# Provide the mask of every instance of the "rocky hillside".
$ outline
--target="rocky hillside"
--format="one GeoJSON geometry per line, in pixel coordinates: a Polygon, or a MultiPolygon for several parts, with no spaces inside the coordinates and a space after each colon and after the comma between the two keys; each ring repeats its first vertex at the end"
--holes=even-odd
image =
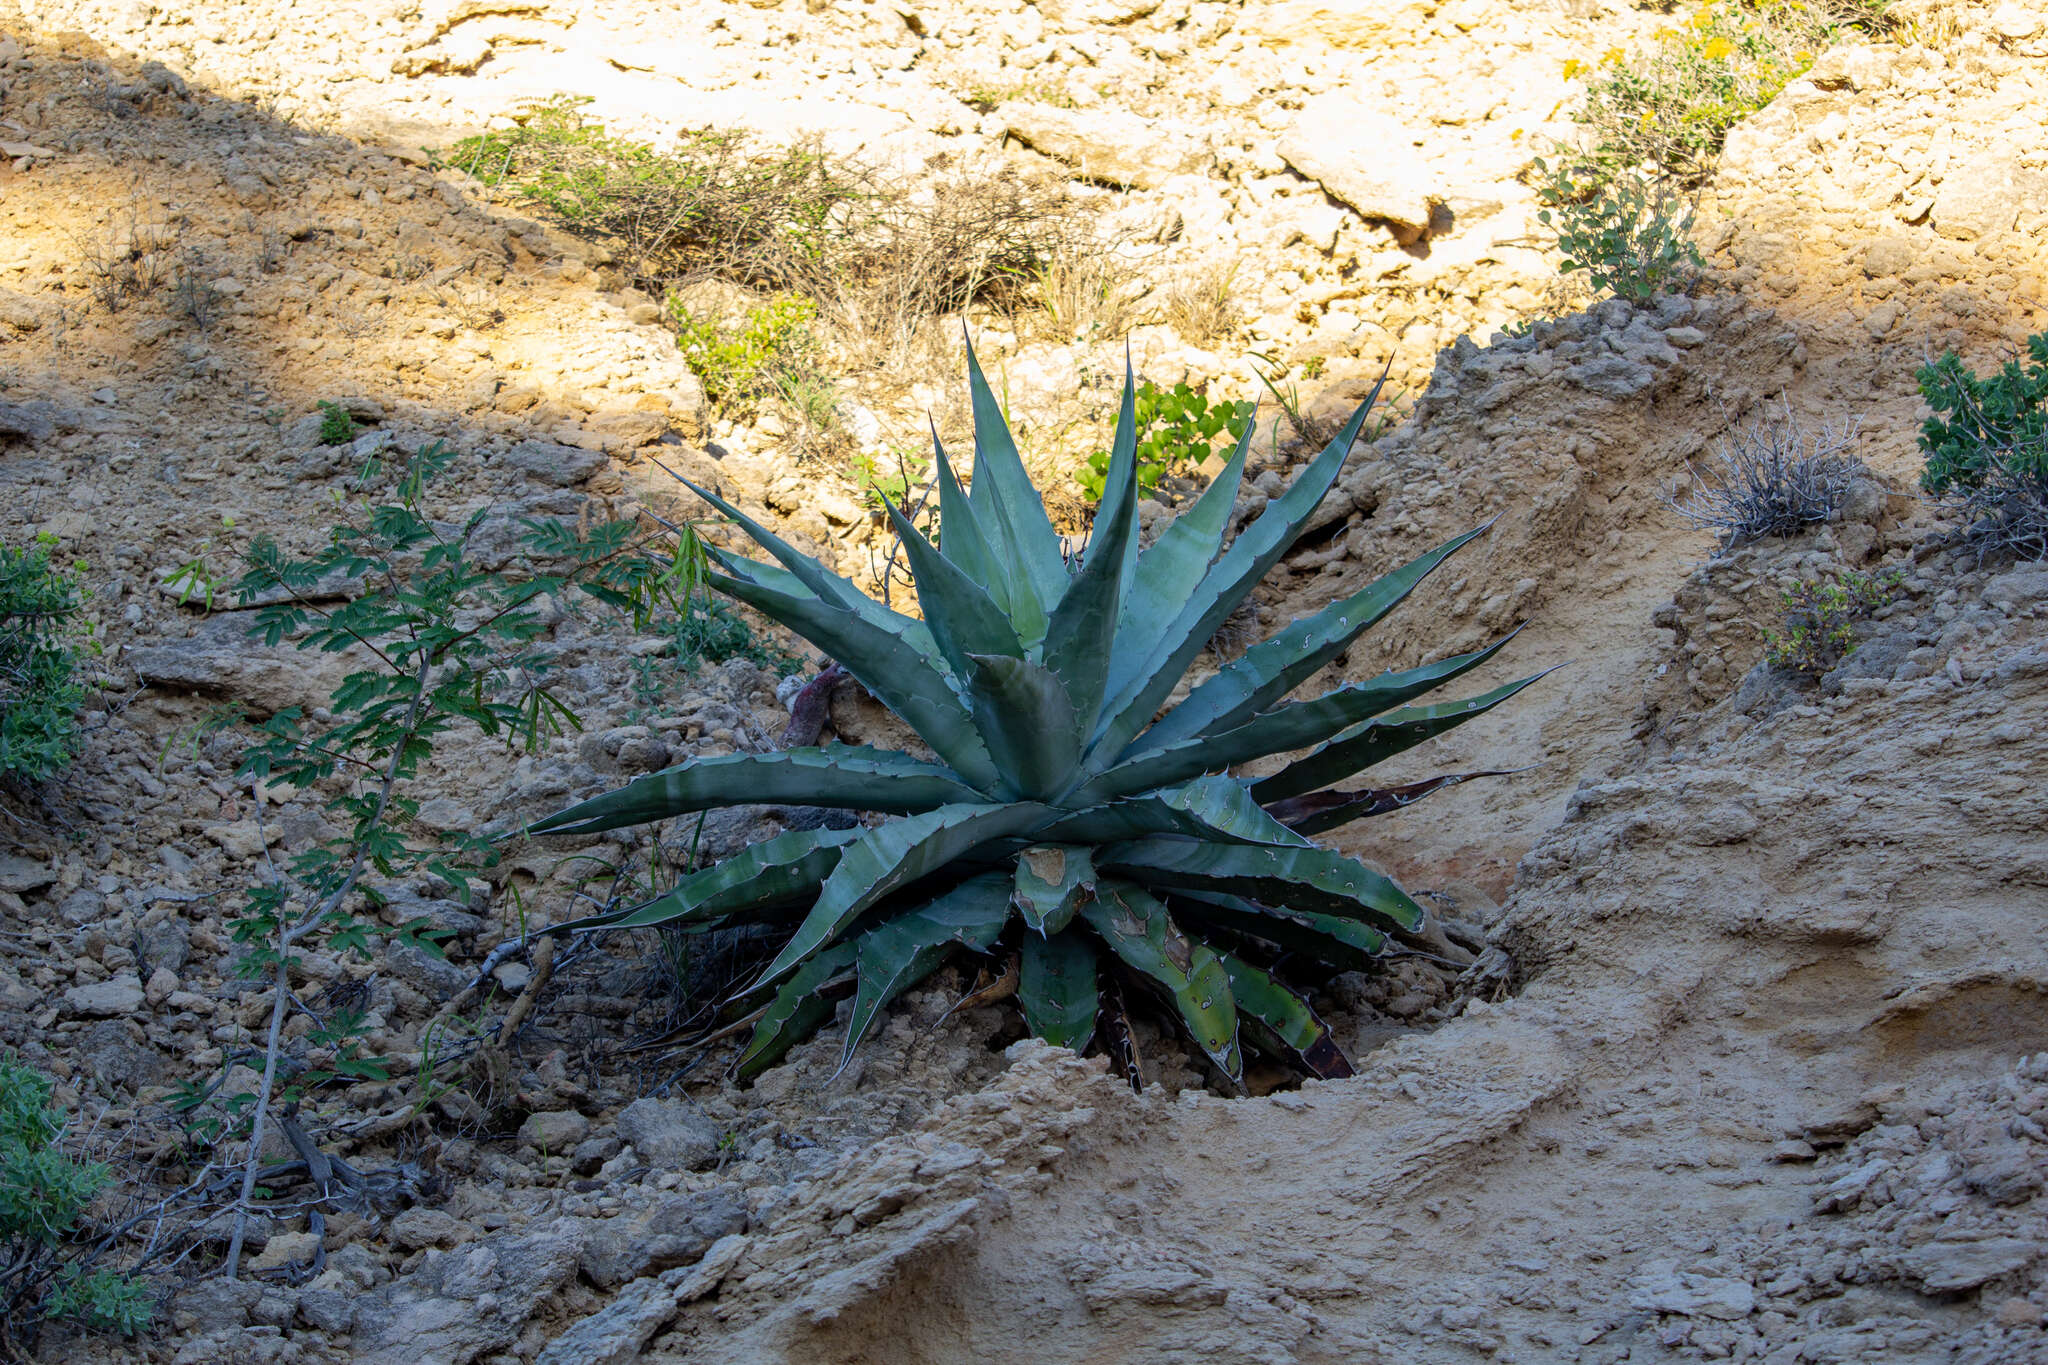
{"type": "MultiPolygon", "coordinates": [[[[2048,1357],[2048,808],[2048,573],[1951,548],[1952,520],[1916,496],[1919,363],[1947,348],[1981,369],[2048,322],[2048,12],[2034,1],[1902,5],[1888,40],[1838,45],[1735,131],[1698,204],[1699,283],[1641,304],[1566,289],[1530,183],[1533,151],[1570,131],[1568,63],[1648,40],[1673,16],[1618,4],[944,0],[930,5],[427,0],[216,6],[0,1],[0,538],[48,534],[90,587],[99,679],[76,769],[0,817],[0,1043],[41,1068],[123,1182],[110,1221],[189,1188],[179,1227],[133,1221],[121,1247],[169,1260],[157,1333],[133,1344],[51,1328],[46,1358],[418,1362],[1015,1360],[2004,1362],[2048,1357]],[[1097,433],[1125,352],[1146,378],[1256,402],[1264,437],[1238,516],[1278,494],[1301,452],[1266,374],[1314,421],[1345,410],[1390,366],[1401,420],[1359,447],[1317,525],[1260,590],[1255,628],[1269,631],[1480,521],[1492,532],[1322,679],[1350,680],[1523,630],[1486,682],[1569,666],[1396,774],[1526,767],[1338,837],[1425,893],[1478,964],[1338,977],[1321,1002],[1360,1076],[1223,1098],[1168,1040],[1144,1038],[1150,1086],[1136,1097],[1094,1060],[1018,1041],[998,1008],[951,1009],[975,983],[935,978],[841,1071],[832,1029],[745,1089],[659,1046],[678,985],[654,940],[517,954],[520,930],[572,917],[647,865],[647,840],[526,841],[465,909],[427,880],[389,888],[392,924],[421,913],[451,934],[447,962],[392,941],[372,960],[312,954],[321,1007],[356,1000],[391,1073],[309,1099],[292,1130],[367,1182],[260,1224],[244,1279],[201,1278],[227,1239],[220,1169],[177,1101],[215,1076],[253,1089],[270,997],[237,974],[226,909],[269,862],[333,832],[314,800],[235,776],[247,735],[218,722],[325,704],[346,663],[248,641],[249,612],[195,590],[262,535],[309,552],[362,459],[442,442],[462,453],[433,496],[507,562],[523,519],[699,515],[665,470],[699,479],[871,582],[889,547],[850,460],[798,459],[789,413],[716,404],[623,258],[449,149],[563,93],[617,134],[662,146],[703,125],[801,141],[913,187],[980,165],[1055,187],[1132,292],[1118,328],[1071,327],[1042,307],[966,318],[1060,487],[1097,433]],[[1725,554],[1671,507],[1695,467],[1770,420],[1837,430],[1866,470],[1834,522],[1725,554]],[[1806,680],[1762,662],[1783,589],[1849,571],[1889,583],[1853,654],[1806,680]],[[1181,280],[1222,281],[1230,315],[1200,330],[1172,294],[1181,280]],[[323,400],[349,415],[347,444],[323,439],[323,400]]],[[[437,828],[498,831],[643,770],[776,743],[804,660],[763,647],[692,672],[652,630],[556,618],[543,643],[585,727],[528,753],[497,738],[451,736],[420,779],[437,828]]],[[[957,416],[951,334],[911,365],[847,365],[845,453],[876,457],[957,416]]],[[[716,857],[805,816],[769,807],[706,825],[696,851],[716,857]]],[[[890,724],[850,688],[827,722],[849,740],[890,724]]]]}

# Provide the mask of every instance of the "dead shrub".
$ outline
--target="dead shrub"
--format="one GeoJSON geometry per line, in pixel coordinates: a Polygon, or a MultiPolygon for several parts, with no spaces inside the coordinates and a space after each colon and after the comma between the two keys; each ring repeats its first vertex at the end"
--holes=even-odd
{"type": "Polygon", "coordinates": [[[1870,476],[1861,461],[1845,455],[1858,433],[1854,421],[1843,427],[1827,426],[1809,437],[1788,410],[1782,416],[1754,424],[1720,446],[1708,457],[1705,470],[1689,462],[1690,494],[1684,501],[1671,500],[1672,508],[1695,526],[1716,531],[1722,538],[1720,553],[1765,537],[1791,535],[1808,525],[1830,521],[1842,507],[1854,483],[1870,476]]]}
{"type": "Polygon", "coordinates": [[[174,257],[169,247],[171,232],[161,225],[140,223],[130,213],[124,222],[112,223],[104,234],[82,236],[78,241],[81,263],[94,301],[110,313],[118,313],[130,305],[154,297],[174,276],[174,257]]]}
{"type": "Polygon", "coordinates": [[[855,256],[837,282],[829,307],[863,362],[881,369],[927,368],[954,339],[934,322],[980,303],[1008,313],[1032,305],[1038,281],[1055,262],[1087,238],[1081,210],[1060,182],[1002,166],[972,163],[938,168],[938,175],[917,186],[892,186],[870,204],[871,215],[860,231],[855,256]]]}
{"type": "Polygon", "coordinates": [[[1231,263],[1212,265],[1178,275],[1165,289],[1162,300],[1163,320],[1184,340],[1194,345],[1205,347],[1232,336],[1243,320],[1233,295],[1237,266],[1231,263]]]}
{"type": "Polygon", "coordinates": [[[1144,320],[1142,305],[1149,288],[1133,265],[1109,248],[1087,243],[1075,245],[1052,259],[1038,275],[1035,296],[1051,338],[1060,342],[1120,340],[1144,320]]]}

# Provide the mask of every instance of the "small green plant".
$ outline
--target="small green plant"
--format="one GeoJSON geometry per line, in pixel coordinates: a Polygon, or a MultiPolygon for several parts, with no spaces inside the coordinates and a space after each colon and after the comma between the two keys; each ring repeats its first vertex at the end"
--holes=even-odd
{"type": "MultiPolygon", "coordinates": [[[[1141,496],[1150,496],[1176,461],[1195,463],[1207,458],[1220,440],[1240,438],[1255,406],[1248,402],[1212,401],[1181,381],[1168,390],[1142,380],[1137,385],[1136,412],[1140,435],[1137,447],[1137,481],[1141,496]]],[[[1097,451],[1074,476],[1089,500],[1101,501],[1112,460],[1111,451],[1097,451]]]]}
{"type": "Polygon", "coordinates": [[[1780,593],[1781,624],[1765,630],[1766,660],[1773,668],[1815,679],[1839,666],[1857,647],[1855,625],[1895,598],[1904,577],[1897,570],[1882,574],[1847,571],[1815,583],[1803,583],[1780,593]]]}
{"type": "Polygon", "coordinates": [[[1694,219],[1694,211],[1642,176],[1628,172],[1603,181],[1575,181],[1562,171],[1554,173],[1543,159],[1537,157],[1539,222],[1557,232],[1562,272],[1585,271],[1595,289],[1610,289],[1616,296],[1643,303],[1662,293],[1688,289],[1705,262],[1688,235],[1694,219]]]}
{"type": "Polygon", "coordinates": [[[337,402],[323,401],[318,404],[322,417],[318,432],[318,443],[324,446],[335,446],[348,444],[355,440],[360,430],[353,416],[337,402]]]}
{"type": "Polygon", "coordinates": [[[1983,554],[2009,553],[2035,559],[2048,558],[2048,332],[2030,337],[2023,352],[1980,379],[1952,351],[1918,371],[1919,389],[1933,414],[1923,423],[1919,444],[1926,458],[1921,487],[1956,509],[1969,521],[1966,536],[1983,554]]]}
{"type": "Polygon", "coordinates": [[[1080,1051],[1099,1038],[1129,1078],[1139,1076],[1126,1013],[1151,1001],[1231,1085],[1241,1084],[1247,1047],[1319,1077],[1351,1075],[1349,1060],[1289,975],[1366,967],[1399,940],[1457,955],[1417,902],[1381,872],[1315,844],[1311,836],[1402,806],[1469,773],[1386,790],[1327,787],[1504,703],[1533,677],[1458,702],[1406,705],[1493,658],[1506,642],[1303,699],[1288,700],[1481,529],[1457,537],[1228,661],[1168,707],[1190,666],[1305,529],[1336,482],[1376,392],[1263,512],[1223,546],[1251,444],[1248,430],[1211,486],[1144,548],[1138,543],[1138,394],[1127,382],[1102,501],[1085,551],[1066,553],[972,352],[967,370],[975,427],[973,492],[963,491],[942,449],[934,448],[943,549],[894,511],[923,619],[896,614],[712,493],[699,491],[780,563],[773,567],[713,548],[710,583],[808,638],[918,733],[933,755],[838,745],[695,759],[550,816],[528,832],[592,834],[763,800],[885,814],[882,823],[792,830],[679,879],[663,896],[549,928],[562,935],[626,927],[772,925],[780,950],[713,1023],[711,1037],[752,1026],[734,1073],[755,1076],[852,1002],[841,1058],[850,1059],[889,1002],[961,953],[1017,957],[1016,998],[1030,1034],[1080,1051]],[[1259,779],[1231,775],[1241,764],[1296,754],[1259,779]]]}
{"type": "Polygon", "coordinates": [[[93,1267],[97,1252],[79,1245],[88,1207],[112,1177],[105,1164],[77,1160],[60,1147],[67,1120],[53,1102],[54,1085],[50,1078],[10,1055],[0,1055],[0,1256],[4,1256],[4,1271],[0,1271],[0,1350],[8,1354],[33,1345],[43,1321],[64,1318],[94,1330],[133,1336],[149,1327],[154,1301],[145,1284],[110,1269],[93,1267]]]}
{"type": "Polygon", "coordinates": [[[930,477],[932,461],[907,450],[893,448],[884,461],[867,452],[856,453],[853,460],[853,477],[868,505],[879,512],[885,501],[904,509],[914,490],[924,487],[930,477]]]}
{"type": "Polygon", "coordinates": [[[816,307],[808,298],[785,294],[748,308],[736,325],[693,313],[677,295],[669,296],[668,311],[684,356],[705,387],[707,397],[724,413],[749,413],[762,398],[784,391],[794,372],[811,370],[816,344],[809,328],[816,316],[816,307]]]}
{"type": "Polygon", "coordinates": [[[86,691],[76,676],[81,648],[91,647],[89,634],[78,620],[87,594],[76,582],[82,562],[66,572],[50,562],[57,538],[44,534],[21,550],[0,544],[0,782],[33,783],[48,779],[70,763],[78,744],[77,711],[86,691]]]}
{"type": "Polygon", "coordinates": [[[237,774],[251,781],[304,790],[321,786],[341,832],[312,844],[250,888],[228,927],[243,951],[238,972],[271,982],[273,996],[259,1090],[215,1096],[214,1088],[190,1088],[179,1106],[196,1133],[217,1140],[248,1131],[250,1147],[228,1261],[232,1276],[252,1200],[268,1112],[278,1095],[295,1102],[327,1083],[387,1079],[387,1064],[362,1050],[363,1013],[342,1008],[317,1017],[308,1038],[325,1060],[279,1084],[280,1037],[289,1013],[304,1008],[292,986],[302,953],[314,945],[367,957],[378,939],[439,954],[424,920],[389,926],[379,918],[385,898],[364,880],[429,876],[466,902],[472,876],[494,860],[489,840],[475,831],[440,833],[415,825],[421,801],[411,789],[441,736],[459,726],[519,740],[529,751],[580,722],[553,690],[549,657],[534,647],[547,628],[548,603],[586,599],[648,625],[659,608],[682,610],[702,578],[701,550],[692,534],[680,538],[671,553],[652,553],[635,521],[614,521],[581,528],[556,519],[527,520],[524,556],[507,570],[487,570],[473,561],[470,544],[490,514],[483,507],[452,531],[427,511],[427,489],[458,457],[437,443],[418,451],[393,473],[373,457],[353,486],[364,499],[331,528],[325,549],[296,558],[265,537],[252,543],[237,590],[243,601],[282,592],[286,600],[261,608],[252,635],[326,652],[358,650],[365,662],[343,680],[321,712],[288,707],[261,723],[237,774]],[[314,587],[338,574],[361,585],[359,595],[337,606],[315,599],[314,587]]]}

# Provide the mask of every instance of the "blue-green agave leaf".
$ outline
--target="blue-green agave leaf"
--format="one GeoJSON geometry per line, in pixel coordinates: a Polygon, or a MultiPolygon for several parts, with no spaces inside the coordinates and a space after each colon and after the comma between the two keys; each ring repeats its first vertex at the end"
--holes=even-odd
{"type": "Polygon", "coordinates": [[[712,572],[706,576],[713,587],[755,607],[819,647],[916,731],[944,762],[978,790],[993,790],[999,775],[959,693],[934,657],[923,653],[898,632],[814,597],[799,597],[763,584],[712,572]]]}
{"type": "Polygon", "coordinates": [[[855,939],[858,986],[842,1056],[842,1069],[871,1028],[881,1009],[939,967],[956,947],[984,954],[995,942],[1008,921],[1010,878],[998,871],[973,877],[916,909],[890,916],[855,939]]]}
{"type": "Polygon", "coordinates": [[[1229,1078],[1242,1083],[1242,1059],[1234,1001],[1226,972],[1211,948],[1187,936],[1174,923],[1165,906],[1138,885],[1106,881],[1098,885],[1098,897],[1081,907],[1080,915],[1117,957],[1133,970],[1158,984],[1172,1001],[1194,1040],[1229,1078]]]}
{"type": "Polygon", "coordinates": [[[1049,669],[1022,659],[999,655],[969,655],[968,691],[973,721],[999,771],[998,790],[1009,796],[1049,799],[1064,791],[1077,775],[1083,731],[1063,684],[1049,669]]]}
{"type": "Polygon", "coordinates": [[[1249,1024],[1255,1021],[1311,1074],[1324,1080],[1353,1076],[1353,1067],[1335,1042],[1327,1025],[1320,1019],[1306,1000],[1283,986],[1267,971],[1226,951],[1220,954],[1242,1022],[1249,1024]]]}
{"type": "Polygon", "coordinates": [[[816,1031],[834,1012],[829,988],[851,982],[856,945],[846,942],[816,954],[800,966],[776,991],[755,1027],[748,1045],[732,1065],[732,1074],[740,1081],[749,1080],[785,1056],[791,1047],[816,1031]]]}
{"type": "Polygon", "coordinates": [[[1270,905],[1224,893],[1182,889],[1172,898],[1176,912],[1190,923],[1211,925],[1265,941],[1313,961],[1346,970],[1366,970],[1387,950],[1387,935],[1353,918],[1270,905]]]}
{"type": "Polygon", "coordinates": [[[1139,732],[1151,724],[1156,711],[1221,624],[1290,547],[1333,484],[1367,415],[1369,400],[1353,416],[1326,449],[1302,471],[1291,487],[1238,536],[1191,593],[1187,592],[1171,626],[1137,674],[1119,692],[1112,678],[1111,695],[1091,751],[1090,766],[1106,767],[1139,732]]]}
{"type": "Polygon", "coordinates": [[[778,979],[821,948],[838,940],[869,907],[924,877],[938,873],[987,844],[1026,834],[1046,822],[1050,808],[1027,803],[1000,804],[956,804],[893,820],[862,832],[846,849],[831,876],[827,878],[807,918],[758,980],[763,984],[778,979]]]}
{"type": "Polygon", "coordinates": [[[1421,907],[1387,876],[1357,861],[1323,848],[1211,843],[1165,836],[1137,840],[1103,849],[1097,855],[1098,866],[1157,887],[1222,892],[1286,904],[1290,907],[1361,918],[1396,931],[1416,932],[1426,920],[1421,907]]]}
{"type": "Polygon", "coordinates": [[[1072,576],[1052,615],[1045,634],[1042,659],[1063,684],[1082,729],[1082,740],[1091,735],[1102,708],[1123,593],[1136,540],[1136,484],[1134,391],[1128,376],[1116,444],[1105,480],[1105,495],[1094,524],[1093,536],[1079,572],[1072,576]]]}
{"type": "Polygon", "coordinates": [[[1005,613],[979,584],[928,540],[898,508],[884,496],[884,506],[905,549],[927,627],[957,677],[966,678],[971,671],[966,659],[972,654],[996,654],[1021,658],[1025,651],[1005,613]]]}
{"type": "Polygon", "coordinates": [[[1231,730],[1186,740],[1129,760],[1088,781],[1073,795],[1076,802],[1102,802],[1264,756],[1299,749],[1328,740],[1366,718],[1380,714],[1486,663],[1513,635],[1481,650],[1406,670],[1392,672],[1306,700],[1288,703],[1231,730]]]}
{"type": "Polygon", "coordinates": [[[859,829],[793,831],[756,843],[708,868],[684,876],[667,893],[641,905],[550,926],[545,932],[562,935],[605,928],[635,928],[743,917],[763,909],[797,905],[814,896],[838,862],[845,847],[862,833],[859,829]]]}
{"type": "Polygon", "coordinates": [[[1255,782],[1249,790],[1263,804],[1297,796],[1342,780],[1487,712],[1554,670],[1545,670],[1471,698],[1392,711],[1347,730],[1270,777],[1255,782]]]}
{"type": "Polygon", "coordinates": [[[969,383],[975,430],[975,469],[970,498],[995,549],[1007,555],[1012,568],[1012,608],[1019,634],[1031,645],[1042,636],[1043,615],[1064,594],[1068,576],[1059,539],[1045,511],[1041,496],[1030,480],[998,402],[969,343],[968,350],[969,383]],[[1023,602],[1025,585],[1033,602],[1023,602]]]}
{"type": "Polygon", "coordinates": [[[1089,850],[1081,845],[1035,844],[1018,854],[1010,897],[1027,925],[1041,936],[1057,935],[1069,924],[1080,904],[1094,893],[1095,873],[1089,850]]]}
{"type": "Polygon", "coordinates": [[[951,770],[892,750],[834,745],[690,759],[683,764],[634,779],[623,787],[579,803],[526,827],[526,834],[589,834],[725,806],[755,803],[783,803],[906,814],[950,803],[977,801],[981,796],[951,770]]]}
{"type": "Polygon", "coordinates": [[[1046,838],[1100,844],[1158,834],[1179,834],[1194,838],[1220,838],[1226,841],[1301,846],[1311,841],[1272,816],[1250,794],[1241,782],[1225,776],[1208,776],[1184,784],[1080,810],[1053,823],[1044,831],[1046,838]]]}
{"type": "Polygon", "coordinates": [[[1487,529],[1485,525],[1458,537],[1380,578],[1359,592],[1294,623],[1266,641],[1250,649],[1193,689],[1189,696],[1135,740],[1123,757],[1128,758],[1185,739],[1235,728],[1266,709],[1328,663],[1402,601],[1433,569],[1487,529]]]}
{"type": "Polygon", "coordinates": [[[1044,938],[1026,934],[1021,950],[1018,996],[1029,1032],[1051,1044],[1079,1052],[1086,1048],[1096,1029],[1099,995],[1097,951],[1087,935],[1076,928],[1044,938]]]}

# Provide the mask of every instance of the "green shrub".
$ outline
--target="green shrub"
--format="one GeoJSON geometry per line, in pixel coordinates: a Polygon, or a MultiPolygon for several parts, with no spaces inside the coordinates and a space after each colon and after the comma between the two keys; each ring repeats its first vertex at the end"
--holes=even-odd
{"type": "Polygon", "coordinates": [[[318,404],[322,417],[318,434],[319,445],[334,446],[349,444],[359,435],[359,428],[352,415],[337,402],[323,401],[318,404]]]}
{"type": "Polygon", "coordinates": [[[21,550],[0,544],[0,780],[31,783],[46,780],[67,765],[75,755],[78,741],[77,711],[86,691],[77,678],[79,642],[85,633],[78,620],[85,596],[74,575],[51,566],[50,554],[56,538],[45,535],[21,550]]]}
{"type": "Polygon", "coordinates": [[[133,1335],[147,1328],[152,1316],[153,1300],[143,1284],[109,1269],[94,1269],[76,1245],[90,1204],[112,1177],[104,1164],[78,1161],[58,1147],[67,1123],[52,1101],[54,1086],[51,1079],[10,1055],[0,1056],[0,1253],[6,1260],[0,1277],[0,1349],[32,1344],[43,1321],[64,1318],[95,1330],[133,1335]]]}
{"type": "Polygon", "coordinates": [[[1840,665],[1858,647],[1854,626],[1893,599],[1902,581],[1901,573],[1871,574],[1845,571],[1829,579],[1788,589],[1781,594],[1781,625],[1765,630],[1766,660],[1773,668],[1817,678],[1840,665]]]}
{"type": "Polygon", "coordinates": [[[1924,422],[1918,443],[1926,458],[1920,486],[1960,511],[1969,521],[1968,537],[1985,552],[2010,552],[2033,558],[2048,558],[2048,332],[2029,338],[2024,355],[2014,357],[1988,376],[1976,377],[1952,351],[1917,372],[1920,390],[1933,414],[1924,422]]]}
{"type": "MultiPolygon", "coordinates": [[[[1254,405],[1247,401],[1230,402],[1207,399],[1183,381],[1166,390],[1142,379],[1137,385],[1136,414],[1140,435],[1137,446],[1137,482],[1141,495],[1149,496],[1176,461],[1196,463],[1209,457],[1220,438],[1238,438],[1250,420],[1254,405]]],[[[1112,459],[1110,451],[1097,451],[1074,477],[1092,501],[1101,501],[1112,459]]]]}
{"type": "Polygon", "coordinates": [[[759,634],[747,620],[727,602],[707,595],[690,611],[678,617],[674,632],[676,662],[685,672],[693,674],[734,659],[745,659],[781,676],[794,671],[800,662],[794,654],[759,634]]]}
{"type": "Polygon", "coordinates": [[[2019,473],[2048,474],[2048,332],[2029,338],[2024,356],[2016,356],[1982,379],[1972,373],[1952,351],[1917,371],[1919,390],[1933,413],[1923,424],[1919,444],[1926,458],[1920,486],[1932,494],[1982,484],[1995,454],[2002,453],[2019,473]]]}
{"type": "Polygon", "coordinates": [[[620,249],[635,283],[658,295],[686,279],[713,276],[749,287],[812,291],[827,278],[870,190],[853,169],[831,158],[814,142],[762,149],[745,130],[685,129],[667,151],[614,136],[580,112],[589,99],[559,96],[522,109],[514,126],[461,140],[443,158],[491,185],[504,185],[575,231],[603,238],[620,249]]]}
{"type": "Polygon", "coordinates": [[[561,935],[640,926],[695,934],[735,925],[763,925],[779,951],[710,1025],[718,1037],[752,1024],[734,1071],[754,1076],[852,1002],[842,1057],[849,1059],[889,1002],[960,953],[1017,957],[1016,998],[1032,1035],[1079,1050],[1099,1038],[1129,1078],[1138,1076],[1126,1011],[1154,1005],[1235,1085],[1250,1047],[1318,1077],[1351,1075],[1350,1063],[1293,978],[1367,966],[1400,941],[1456,954],[1416,901],[1381,872],[1315,844],[1311,836],[1402,806],[1469,773],[1386,789],[1328,787],[1505,702],[1532,678],[1466,700],[1407,705],[1492,659],[1505,642],[1305,698],[1288,700],[1480,530],[1461,535],[1224,663],[1172,706],[1166,704],[1211,639],[1301,535],[1337,479],[1377,393],[1226,548],[1222,544],[1252,443],[1248,430],[1211,486],[1145,548],[1138,545],[1136,392],[1127,387],[1102,501],[1085,551],[1066,554],[984,376],[969,356],[975,435],[973,492],[963,492],[942,450],[934,448],[943,549],[894,512],[923,619],[895,613],[711,493],[703,494],[780,563],[775,567],[711,548],[711,585],[790,627],[840,665],[921,736],[933,757],[843,744],[694,759],[555,814],[527,832],[590,834],[762,801],[876,812],[895,819],[787,832],[683,877],[649,902],[548,928],[561,935]],[[1256,759],[1300,754],[1258,779],[1230,775],[1256,759]]]}
{"type": "Polygon", "coordinates": [[[1590,73],[1584,99],[1572,117],[1587,129],[1586,144],[1573,173],[1602,181],[1647,165],[1656,176],[1694,187],[1706,179],[1731,127],[1768,103],[1788,84],[1810,67],[1817,54],[1849,29],[1873,30],[1884,27],[1885,0],[1716,0],[1697,6],[1685,20],[1658,30],[1651,47],[1632,51],[1614,48],[1590,65],[1575,59],[1566,63],[1565,76],[1590,73]]]}
{"type": "Polygon", "coordinates": [[[1610,179],[1575,181],[1562,172],[1553,173],[1541,157],[1533,162],[1542,178],[1538,182],[1539,221],[1557,232],[1564,273],[1584,270],[1595,289],[1610,289],[1617,296],[1639,302],[1687,288],[1705,262],[1688,236],[1694,212],[1645,178],[1629,172],[1610,179]]]}
{"type": "Polygon", "coordinates": [[[670,295],[667,306],[683,355],[704,385],[708,399],[722,411],[735,414],[749,412],[762,398],[786,392],[793,373],[811,369],[816,347],[809,325],[816,319],[816,307],[808,298],[785,294],[748,308],[736,325],[693,313],[678,296],[670,295]]]}

